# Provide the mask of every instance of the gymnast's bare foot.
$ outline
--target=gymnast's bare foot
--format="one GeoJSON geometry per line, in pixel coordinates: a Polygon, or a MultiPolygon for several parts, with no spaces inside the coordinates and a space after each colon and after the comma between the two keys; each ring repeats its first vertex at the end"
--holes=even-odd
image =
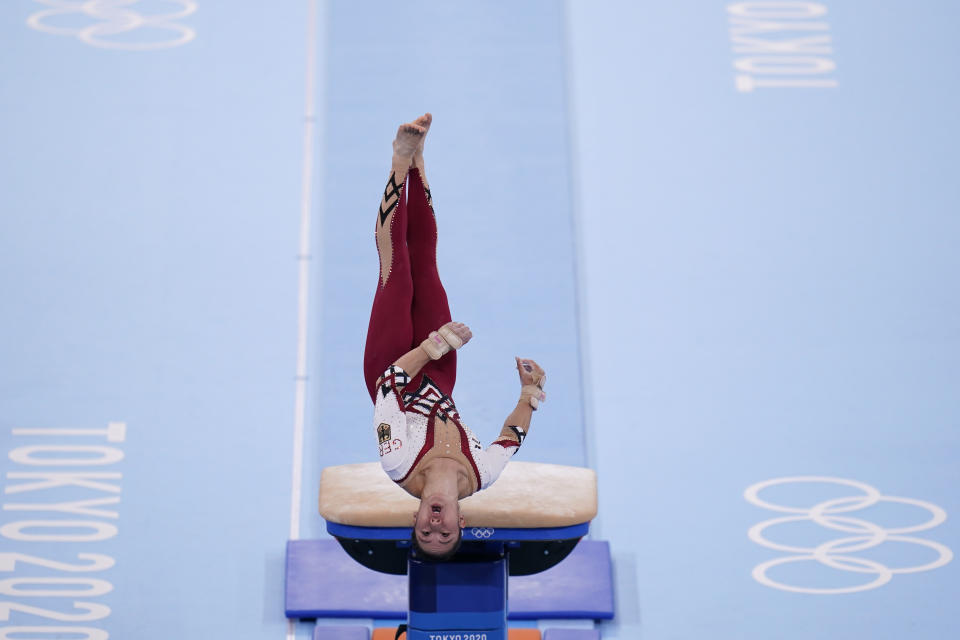
{"type": "Polygon", "coordinates": [[[424,132],[416,149],[413,156],[413,165],[422,169],[423,165],[423,154],[425,137],[429,130],[432,120],[432,114],[428,112],[412,122],[414,124],[423,128],[424,132]]]}
{"type": "Polygon", "coordinates": [[[422,153],[424,139],[430,125],[432,118],[428,113],[412,122],[403,124],[398,129],[396,137],[393,143],[394,159],[407,163],[411,162],[415,154],[418,150],[422,153]]]}

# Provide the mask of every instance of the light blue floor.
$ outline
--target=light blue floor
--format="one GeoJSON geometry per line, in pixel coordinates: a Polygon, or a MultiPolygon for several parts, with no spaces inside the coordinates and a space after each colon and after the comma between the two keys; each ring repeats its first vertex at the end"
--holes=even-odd
{"type": "Polygon", "coordinates": [[[0,626],[9,638],[104,637],[280,639],[289,632],[282,610],[282,556],[294,510],[300,512],[299,537],[322,536],[314,491],[322,466],[374,459],[360,361],[377,268],[372,225],[397,124],[429,109],[436,119],[427,144],[427,165],[440,226],[439,260],[455,317],[471,324],[476,338],[462,353],[456,400],[469,426],[492,439],[514,399],[513,355],[535,356],[549,371],[548,402],[538,414],[521,459],[592,466],[600,473],[601,509],[592,536],[611,541],[615,563],[618,619],[600,626],[605,640],[730,638],[943,639],[960,635],[953,605],[960,593],[956,560],[960,503],[958,234],[960,113],[953,3],[720,3],[550,2],[461,4],[324,2],[312,19],[306,0],[284,6],[208,0],[87,3],[17,1],[0,5],[0,181],[3,191],[0,219],[0,439],[5,490],[0,528],[0,584],[8,601],[58,612],[39,615],[14,608],[0,626]],[[301,500],[292,506],[300,214],[305,197],[311,214],[306,402],[301,500]],[[314,27],[315,128],[307,146],[309,191],[302,190],[309,25],[314,27]],[[98,571],[39,566],[11,552],[80,565],[91,552],[116,562],[98,571]],[[757,493],[781,512],[747,502],[747,487],[781,477],[801,477],[757,493]],[[36,486],[50,472],[108,474],[70,485],[36,486]],[[126,424],[124,438],[24,429],[103,430],[112,421],[126,424]],[[758,532],[779,551],[750,540],[750,527],[793,515],[758,532]],[[785,558],[755,579],[754,567],[785,558]]]}

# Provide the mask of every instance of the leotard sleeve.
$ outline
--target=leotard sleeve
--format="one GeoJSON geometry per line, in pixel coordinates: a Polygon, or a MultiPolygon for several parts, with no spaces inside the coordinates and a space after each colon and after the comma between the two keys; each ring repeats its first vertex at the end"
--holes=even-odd
{"type": "Polygon", "coordinates": [[[481,473],[481,490],[489,487],[499,476],[512,456],[518,451],[524,437],[526,433],[520,427],[508,425],[503,427],[500,436],[487,449],[482,452],[483,463],[481,467],[485,473],[481,473]]]}
{"type": "Polygon", "coordinates": [[[409,465],[409,457],[411,450],[407,421],[403,407],[402,396],[403,390],[410,380],[410,376],[400,367],[391,365],[378,380],[374,416],[374,425],[377,438],[381,465],[388,475],[395,480],[404,474],[409,465]]]}

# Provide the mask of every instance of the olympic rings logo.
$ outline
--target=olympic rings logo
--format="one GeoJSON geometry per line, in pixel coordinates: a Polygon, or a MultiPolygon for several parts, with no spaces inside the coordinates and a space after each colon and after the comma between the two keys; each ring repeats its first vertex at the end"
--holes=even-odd
{"type": "Polygon", "coordinates": [[[744,493],[745,500],[757,506],[782,513],[792,514],[763,521],[749,529],[748,535],[751,540],[765,547],[794,554],[777,558],[757,565],[752,572],[753,578],[765,586],[792,592],[815,594],[834,594],[858,592],[877,588],[888,583],[894,575],[928,571],[947,565],[954,555],[948,547],[940,543],[907,535],[936,527],[947,519],[946,512],[935,504],[915,499],[882,495],[876,488],[864,483],[842,478],[818,476],[796,476],[767,480],[748,487],[744,493]],[[833,569],[875,576],[871,581],[850,587],[827,588],[798,586],[775,581],[766,574],[775,566],[804,561],[815,561],[833,569]],[[827,483],[851,487],[861,491],[862,495],[833,498],[807,508],[794,507],[770,503],[759,497],[760,492],[769,487],[789,483],[827,483]],[[914,566],[891,568],[877,561],[849,554],[875,547],[885,542],[896,542],[924,546],[936,552],[937,558],[927,563],[914,566]],[[766,530],[774,526],[805,521],[809,521],[831,530],[853,534],[825,542],[814,547],[804,547],[771,541],[765,535],[766,530]],[[842,514],[868,508],[883,502],[910,505],[929,511],[930,517],[924,522],[889,529],[872,522],[842,514]]]}
{"type": "Polygon", "coordinates": [[[491,537],[495,533],[495,529],[491,528],[471,528],[471,534],[473,538],[480,539],[486,539],[491,537]]]}
{"type": "Polygon", "coordinates": [[[197,10],[197,4],[192,0],[162,0],[168,4],[176,5],[177,9],[165,13],[141,14],[131,8],[142,0],[34,0],[50,7],[32,14],[26,22],[31,28],[51,34],[74,36],[86,44],[101,48],[134,51],[166,49],[186,44],[196,38],[195,30],[173,21],[189,16],[197,10]],[[126,34],[142,29],[151,35],[139,40],[132,40],[126,34]],[[65,15],[73,18],[64,20],[65,15]]]}

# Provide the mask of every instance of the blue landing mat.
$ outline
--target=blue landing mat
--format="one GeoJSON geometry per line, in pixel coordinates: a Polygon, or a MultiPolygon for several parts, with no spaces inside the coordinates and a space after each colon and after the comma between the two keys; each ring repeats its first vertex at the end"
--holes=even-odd
{"type": "MultiPolygon", "coordinates": [[[[361,618],[406,619],[408,606],[407,577],[374,572],[358,564],[345,553],[335,540],[290,540],[287,545],[286,576],[286,614],[288,618],[354,617],[361,618]]],[[[516,620],[547,618],[564,619],[612,619],[614,615],[611,564],[608,542],[603,541],[581,541],[569,556],[557,566],[538,574],[509,578],[508,618],[516,620]]]]}
{"type": "Polygon", "coordinates": [[[357,625],[341,625],[323,626],[319,625],[314,628],[313,640],[370,640],[370,631],[368,627],[357,625]]]}
{"type": "Polygon", "coordinates": [[[543,635],[543,640],[601,640],[599,631],[592,629],[547,629],[543,635]]]}

